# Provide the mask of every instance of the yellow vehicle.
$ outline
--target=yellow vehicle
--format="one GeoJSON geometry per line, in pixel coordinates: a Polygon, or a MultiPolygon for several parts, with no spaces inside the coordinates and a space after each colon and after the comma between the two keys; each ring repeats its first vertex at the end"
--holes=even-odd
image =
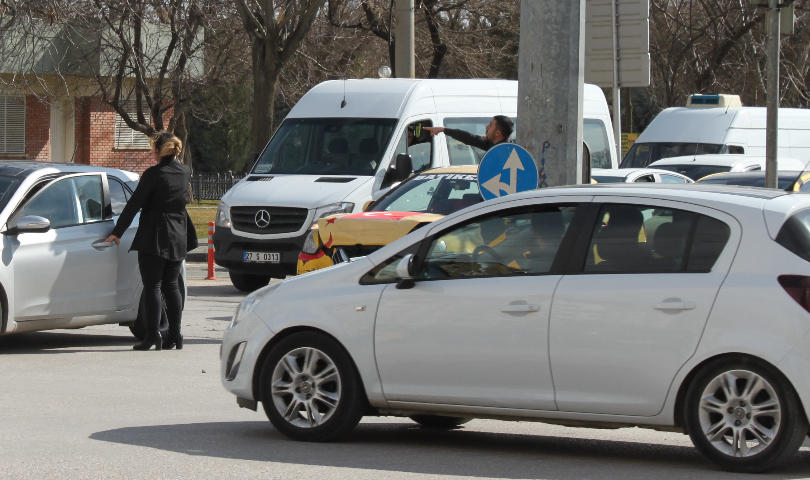
{"type": "Polygon", "coordinates": [[[357,257],[364,256],[406,235],[412,231],[462,209],[483,201],[477,183],[478,165],[467,165],[432,169],[411,177],[379,199],[366,207],[364,212],[352,214],[339,214],[320,219],[306,239],[297,263],[297,273],[301,274],[330,266],[357,257]]]}

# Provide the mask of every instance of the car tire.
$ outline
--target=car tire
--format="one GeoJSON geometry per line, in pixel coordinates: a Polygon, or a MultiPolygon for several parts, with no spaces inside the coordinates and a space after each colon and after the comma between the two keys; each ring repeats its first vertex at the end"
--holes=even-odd
{"type": "Polygon", "coordinates": [[[414,415],[409,418],[423,427],[439,429],[450,429],[458,427],[472,420],[472,417],[450,417],[434,415],[414,415]]]}
{"type": "Polygon", "coordinates": [[[314,332],[301,332],[286,337],[273,347],[267,356],[261,371],[261,397],[265,413],[276,429],[289,438],[300,441],[325,442],[339,439],[352,431],[361,419],[368,404],[362,384],[353,362],[343,347],[332,339],[314,332]]]}
{"type": "Polygon", "coordinates": [[[243,292],[252,292],[269,284],[271,277],[268,275],[258,275],[229,272],[230,279],[234,287],[243,292]]]}
{"type": "MultiPolygon", "coordinates": [[[[135,338],[142,342],[146,335],[145,310],[145,298],[143,292],[142,292],[139,304],[138,315],[135,321],[129,325],[129,329],[135,338]]],[[[168,331],[168,320],[163,296],[161,295],[162,306],[161,311],[161,318],[159,326],[159,331],[163,334],[168,331]]],[[[183,286],[183,281],[181,276],[178,281],[183,304],[185,304],[185,290],[183,286]]]]}
{"type": "Polygon", "coordinates": [[[746,473],[759,473],[778,467],[795,455],[808,432],[807,418],[793,387],[780,371],[768,364],[749,358],[734,359],[720,359],[705,366],[695,377],[687,390],[684,415],[687,429],[694,445],[705,457],[725,470],[746,473]]]}

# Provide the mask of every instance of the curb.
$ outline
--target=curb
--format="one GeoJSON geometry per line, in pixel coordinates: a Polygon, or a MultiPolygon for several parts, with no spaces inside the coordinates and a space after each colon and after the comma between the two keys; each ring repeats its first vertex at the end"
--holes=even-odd
{"type": "Polygon", "coordinates": [[[189,263],[207,263],[207,253],[208,249],[207,238],[206,243],[187,253],[186,262],[189,263]]]}

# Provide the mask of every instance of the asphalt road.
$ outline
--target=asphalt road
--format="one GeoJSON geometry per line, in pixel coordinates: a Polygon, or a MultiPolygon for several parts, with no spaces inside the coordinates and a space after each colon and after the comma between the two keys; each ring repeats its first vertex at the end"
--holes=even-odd
{"type": "MultiPolygon", "coordinates": [[[[420,478],[595,479],[720,479],[740,477],[715,470],[695,452],[687,436],[632,428],[615,430],[576,429],[535,423],[476,420],[455,431],[437,431],[420,428],[408,420],[388,417],[365,419],[351,436],[338,444],[308,444],[289,441],[272,428],[263,413],[238,408],[233,397],[221,387],[219,377],[219,340],[242,294],[231,286],[226,272],[218,272],[219,281],[205,281],[204,264],[189,265],[189,295],[184,318],[185,347],[183,351],[136,352],[131,349],[134,340],[125,327],[107,326],[0,337],[0,479],[129,479],[344,478],[355,479],[420,478]]],[[[810,478],[810,448],[804,448],[789,467],[763,478],[810,478]]]]}

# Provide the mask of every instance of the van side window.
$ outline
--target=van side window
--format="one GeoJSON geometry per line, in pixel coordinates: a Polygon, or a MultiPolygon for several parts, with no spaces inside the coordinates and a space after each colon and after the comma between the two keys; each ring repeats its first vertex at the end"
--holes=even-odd
{"type": "Polygon", "coordinates": [[[732,145],[728,145],[727,148],[727,153],[732,154],[744,154],[746,149],[742,146],[732,145]]]}
{"type": "Polygon", "coordinates": [[[591,153],[591,168],[602,168],[609,169],[613,168],[611,164],[610,145],[608,138],[606,126],[603,121],[595,119],[585,119],[584,122],[583,140],[589,145],[591,153]]]}
{"type": "MultiPolygon", "coordinates": [[[[477,148],[466,145],[445,135],[450,159],[450,165],[478,165],[486,152],[477,148]]],[[[485,136],[486,132],[485,128],[491,121],[493,117],[469,117],[467,118],[445,118],[443,122],[443,127],[463,130],[479,136],[485,136]]],[[[510,139],[514,139],[514,132],[510,139]]]]}
{"type": "Polygon", "coordinates": [[[396,159],[397,155],[405,153],[411,156],[413,169],[416,174],[429,169],[432,163],[432,150],[433,140],[429,133],[422,128],[434,126],[430,120],[423,120],[409,124],[400,137],[393,159],[396,159]]]}

